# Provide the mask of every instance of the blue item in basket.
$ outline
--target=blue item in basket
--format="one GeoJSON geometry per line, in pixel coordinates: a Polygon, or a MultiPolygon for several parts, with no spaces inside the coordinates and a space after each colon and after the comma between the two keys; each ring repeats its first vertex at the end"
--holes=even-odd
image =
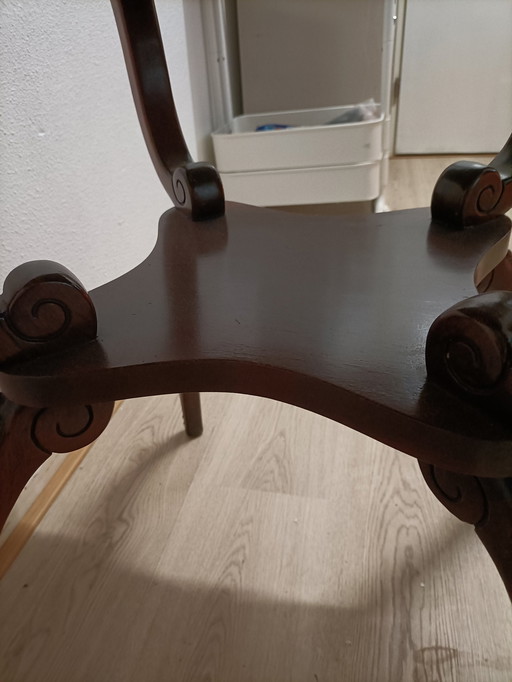
{"type": "Polygon", "coordinates": [[[291,128],[295,126],[280,124],[264,124],[264,125],[257,126],[256,131],[260,132],[261,131],[270,131],[281,130],[291,128]]]}

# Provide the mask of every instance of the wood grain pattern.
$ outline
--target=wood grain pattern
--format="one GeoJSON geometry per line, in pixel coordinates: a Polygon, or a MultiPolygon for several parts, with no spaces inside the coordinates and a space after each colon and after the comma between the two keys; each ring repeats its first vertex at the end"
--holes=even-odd
{"type": "MultiPolygon", "coordinates": [[[[389,180],[384,190],[386,202],[392,210],[399,208],[414,208],[420,206],[426,206],[430,204],[433,188],[437,180],[446,167],[464,159],[461,156],[444,155],[440,156],[403,156],[390,159],[389,180]]],[[[486,165],[492,159],[490,155],[464,156],[464,158],[473,161],[486,165]]]]}
{"type": "MultiPolygon", "coordinates": [[[[0,533],[0,548],[16,527],[21,521],[32,505],[46,487],[48,483],[59,469],[62,464],[63,458],[63,454],[55,454],[46,460],[37,470],[24,487],[16,502],[15,506],[6,521],[0,533]]],[[[0,556],[4,550],[0,549],[0,556]]]]}
{"type": "Polygon", "coordinates": [[[174,396],[136,400],[123,405],[0,585],[0,609],[10,617],[0,623],[0,680],[31,682],[206,680],[228,682],[290,680],[294,682],[357,680],[381,682],[459,682],[510,682],[512,619],[506,594],[498,575],[471,528],[457,522],[436,501],[423,483],[414,461],[333,422],[286,405],[247,396],[204,395],[205,432],[202,438],[190,442],[183,433],[178,402],[174,396]],[[321,432],[320,447],[312,449],[312,442],[321,432]]]}
{"type": "MultiPolygon", "coordinates": [[[[40,467],[43,480],[47,478],[46,484],[42,487],[36,487],[31,479],[24,490],[30,489],[30,494],[26,496],[30,500],[32,494],[36,494],[28,505],[23,492],[2,530],[0,537],[0,579],[5,575],[34,532],[44,516],[56,499],[69,478],[79,465],[86,455],[91,446],[87,446],[81,449],[71,452],[64,456],[56,455],[51,458],[51,466],[45,467],[46,462],[40,467]]],[[[38,477],[39,469],[34,476],[38,477]]]]}

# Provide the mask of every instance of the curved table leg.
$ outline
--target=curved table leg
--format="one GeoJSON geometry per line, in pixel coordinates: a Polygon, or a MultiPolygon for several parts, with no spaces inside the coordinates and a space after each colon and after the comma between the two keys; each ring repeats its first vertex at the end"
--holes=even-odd
{"type": "Polygon", "coordinates": [[[67,452],[78,449],[87,445],[97,438],[107,425],[112,413],[114,402],[83,406],[69,405],[59,408],[33,408],[16,405],[0,393],[0,529],[2,528],[21,491],[32,475],[53,452],[67,452]]]}
{"type": "Polygon", "coordinates": [[[201,410],[200,393],[190,392],[188,393],[181,393],[180,397],[183,419],[187,435],[192,438],[200,436],[203,431],[202,414],[201,410]]]}
{"type": "Polygon", "coordinates": [[[493,479],[457,474],[419,461],[420,468],[427,483],[434,494],[445,507],[461,520],[473,524],[477,533],[493,560],[512,599],[512,478],[493,479]]]}

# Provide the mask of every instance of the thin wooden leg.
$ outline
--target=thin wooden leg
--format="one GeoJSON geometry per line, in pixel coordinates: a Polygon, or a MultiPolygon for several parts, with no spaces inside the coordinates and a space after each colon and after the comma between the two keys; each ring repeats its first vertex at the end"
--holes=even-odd
{"type": "Polygon", "coordinates": [[[476,477],[453,473],[432,465],[420,462],[420,468],[425,479],[431,490],[445,507],[461,520],[473,524],[478,535],[494,562],[512,599],[512,478],[493,479],[476,477]]]}
{"type": "Polygon", "coordinates": [[[20,493],[32,475],[53,452],[66,452],[78,449],[87,445],[100,435],[109,422],[114,403],[106,403],[83,406],[67,406],[60,408],[33,408],[16,405],[0,393],[0,531],[3,526],[20,493]]]}
{"type": "Polygon", "coordinates": [[[203,429],[200,397],[200,393],[181,393],[180,397],[183,419],[187,435],[192,438],[202,435],[203,429]]]}

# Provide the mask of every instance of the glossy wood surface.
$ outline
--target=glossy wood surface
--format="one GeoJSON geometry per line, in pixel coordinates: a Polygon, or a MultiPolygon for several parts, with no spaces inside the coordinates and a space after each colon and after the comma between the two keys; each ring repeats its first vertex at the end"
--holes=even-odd
{"type": "Polygon", "coordinates": [[[45,358],[2,367],[0,382],[8,398],[23,405],[59,405],[71,400],[83,404],[169,392],[230,391],[265,396],[303,407],[346,424],[425,461],[474,475],[512,476],[512,429],[507,423],[427,380],[424,355],[426,333],[435,318],[452,304],[475,293],[475,282],[484,278],[506,253],[509,225],[507,217],[463,232],[431,224],[427,209],[342,219],[298,216],[229,203],[226,217],[195,224],[174,209],[162,216],[157,247],[144,263],[123,277],[90,293],[98,316],[98,339],[45,358]]]}
{"type": "Polygon", "coordinates": [[[174,102],[156,10],[153,0],[111,0],[118,28],[137,113],[147,147],[160,181],[176,207],[197,220],[208,219],[224,214],[224,192],[218,172],[211,164],[193,162],[181,129],[174,102]]]}
{"type": "MultiPolygon", "coordinates": [[[[508,401],[512,380],[508,313],[512,298],[507,292],[479,300],[474,311],[464,302],[505,258],[511,221],[500,216],[511,203],[511,140],[496,159],[497,168],[464,164],[443,174],[434,191],[432,215],[424,209],[358,218],[299,217],[230,203],[224,216],[224,198],[218,173],[212,166],[192,163],[176,115],[153,0],[113,0],[134,98],[146,142],[159,177],[178,209],[165,213],[160,222],[158,243],[150,257],[132,272],[88,294],[72,274],[52,263],[25,264],[8,277],[0,307],[0,525],[4,521],[24,482],[52,451],[86,445],[109,423],[114,399],[164,393],[181,393],[187,434],[201,434],[200,391],[240,392],[281,400],[336,420],[418,458],[425,480],[441,502],[462,520],[474,524],[512,597],[512,431],[508,416],[493,409],[492,401],[472,401],[497,383],[508,401]],[[452,331],[462,318],[463,338],[452,331]]],[[[228,582],[238,581],[242,571],[237,567],[228,582]]]]}
{"type": "Polygon", "coordinates": [[[462,160],[448,166],[440,176],[434,188],[431,205],[433,219],[437,221],[461,227],[487,221],[491,218],[502,215],[512,208],[512,134],[499,153],[487,164],[462,160]]]}

